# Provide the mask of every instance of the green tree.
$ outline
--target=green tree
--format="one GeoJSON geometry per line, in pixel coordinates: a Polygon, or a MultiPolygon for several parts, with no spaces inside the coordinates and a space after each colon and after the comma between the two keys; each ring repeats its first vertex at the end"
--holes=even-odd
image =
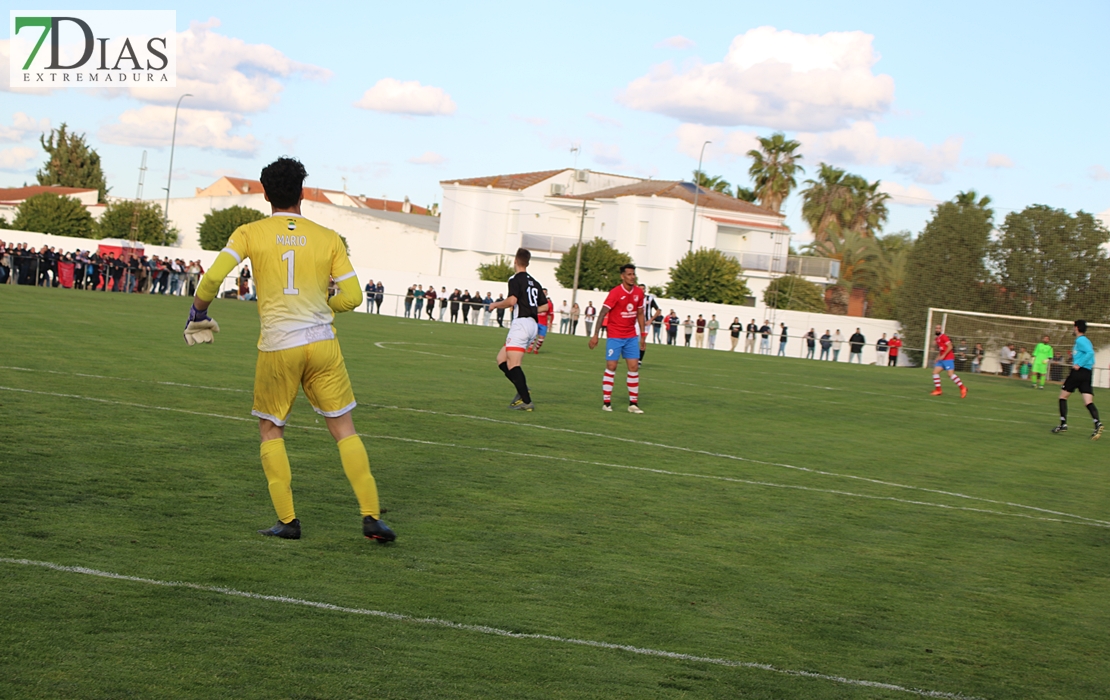
{"type": "Polygon", "coordinates": [[[45,135],[40,136],[40,143],[49,156],[42,169],[37,172],[37,180],[40,185],[51,185],[98,190],[98,202],[105,203],[108,189],[98,153],[86,143],[85,135],[68,132],[64,121],[59,128],[51,130],[49,137],[45,135]]]}
{"type": "Polygon", "coordinates": [[[161,245],[172,245],[177,241],[178,235],[177,229],[167,225],[164,219],[161,206],[157,202],[145,201],[137,202],[133,200],[117,200],[109,203],[97,223],[97,237],[102,238],[132,239],[132,226],[135,226],[134,239],[146,243],[161,245]]]}
{"type": "Polygon", "coordinates": [[[47,192],[25,199],[19,206],[15,218],[12,223],[12,228],[18,230],[84,238],[94,238],[96,228],[95,222],[84,205],[76,199],[47,192]]]}
{"type": "Polygon", "coordinates": [[[1019,315],[1065,319],[1084,318],[1103,323],[1110,315],[1106,300],[1110,295],[1110,261],[1103,246],[1110,240],[1110,231],[1092,215],[1081,211],[1074,215],[1043,205],[1034,205],[1007,215],[1001,229],[1001,236],[990,248],[988,258],[1001,286],[1011,304],[1010,312],[1019,315]]]}
{"type": "Polygon", "coordinates": [[[914,244],[911,232],[902,231],[873,239],[878,253],[873,263],[876,271],[877,283],[868,290],[868,314],[876,318],[895,319],[895,306],[899,292],[904,282],[907,263],[914,244]]]}
{"type": "Polygon", "coordinates": [[[754,192],[761,206],[781,214],[782,204],[797,185],[797,176],[805,170],[797,163],[804,157],[796,152],[801,145],[798,141],[786,139],[783,133],[777,132],[768,137],[759,137],[760,148],[748,151],[747,155],[754,160],[748,171],[754,183],[754,192]]]}
{"type": "Polygon", "coordinates": [[[735,197],[740,200],[755,203],[757,200],[757,196],[754,190],[749,188],[746,188],[740,185],[736,185],[735,197]]]}
{"type": "Polygon", "coordinates": [[[721,176],[708,176],[702,171],[695,171],[695,181],[700,187],[722,193],[727,193],[731,187],[730,183],[721,176]]]}
{"type": "Polygon", "coordinates": [[[238,205],[207,213],[198,228],[201,248],[205,250],[222,250],[231,234],[241,225],[264,219],[265,215],[255,209],[238,205]]]}
{"type": "Polygon", "coordinates": [[[670,271],[670,281],[667,286],[666,298],[738,305],[745,302],[750,293],[745,281],[741,278],[742,268],[736,260],[715,249],[702,248],[686,254],[670,271]]]}
{"type": "Polygon", "coordinates": [[[479,275],[479,279],[484,281],[507,282],[512,277],[515,268],[509,259],[502,256],[492,262],[479,264],[477,271],[479,275]]]}
{"type": "Polygon", "coordinates": [[[895,316],[902,325],[907,347],[922,348],[927,339],[924,334],[929,307],[979,311],[987,310],[990,277],[984,262],[993,226],[993,210],[989,207],[990,199],[986,197],[979,198],[972,190],[937,206],[932,217],[914,243],[905,263],[905,278],[895,298],[895,316]]]}
{"type": "Polygon", "coordinates": [[[11,227],[6,218],[0,215],[0,229],[10,229],[11,227]]]}
{"type": "MultiPolygon", "coordinates": [[[[606,241],[599,237],[583,243],[578,289],[608,291],[620,283],[620,266],[632,262],[630,256],[614,248],[606,241]]],[[[556,279],[563,288],[571,289],[574,282],[574,274],[577,252],[577,243],[562,257],[555,273],[556,279]]]]}
{"type": "Polygon", "coordinates": [[[887,203],[891,196],[879,191],[881,181],[869,182],[864,178],[821,162],[817,178],[805,181],[807,186],[803,193],[802,215],[818,243],[830,238],[844,237],[846,231],[853,231],[863,236],[875,236],[879,234],[889,215],[887,203]]]}
{"type": "Polygon", "coordinates": [[[785,275],[772,280],[764,292],[763,300],[766,305],[781,310],[787,310],[820,313],[826,313],[823,289],[818,285],[810,282],[798,275],[785,275]]]}

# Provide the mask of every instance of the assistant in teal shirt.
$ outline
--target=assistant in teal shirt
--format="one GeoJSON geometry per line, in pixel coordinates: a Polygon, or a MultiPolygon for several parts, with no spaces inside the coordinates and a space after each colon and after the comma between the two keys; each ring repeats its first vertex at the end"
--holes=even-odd
{"type": "Polygon", "coordinates": [[[1093,371],[1095,360],[1095,355],[1091,341],[1084,335],[1077,335],[1073,350],[1073,365],[1093,371]]]}

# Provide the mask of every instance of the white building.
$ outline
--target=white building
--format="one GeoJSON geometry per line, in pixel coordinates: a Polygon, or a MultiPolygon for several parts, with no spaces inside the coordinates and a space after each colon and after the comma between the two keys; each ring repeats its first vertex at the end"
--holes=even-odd
{"type": "Polygon", "coordinates": [[[782,215],[742,200],[703,188],[698,189],[696,221],[694,211],[695,185],[686,182],[649,180],[582,170],[566,169],[443,181],[442,219],[438,244],[446,252],[442,274],[455,275],[470,273],[479,265],[524,247],[532,251],[536,274],[550,278],[561,257],[578,239],[580,230],[584,241],[600,237],[631,256],[643,281],[650,285],[665,285],[671,269],[690,249],[715,248],[739,260],[752,293],[759,298],[770,280],[773,266],[776,273],[799,272],[815,283],[831,284],[838,276],[838,262],[819,258],[788,258],[790,233],[782,215]]]}
{"type": "Polygon", "coordinates": [[[14,220],[19,206],[25,200],[37,195],[47,193],[73,198],[80,202],[89,212],[94,219],[99,219],[106,206],[98,202],[98,189],[65,187],[53,185],[35,185],[16,188],[0,188],[0,216],[6,218],[9,224],[14,220]]]}

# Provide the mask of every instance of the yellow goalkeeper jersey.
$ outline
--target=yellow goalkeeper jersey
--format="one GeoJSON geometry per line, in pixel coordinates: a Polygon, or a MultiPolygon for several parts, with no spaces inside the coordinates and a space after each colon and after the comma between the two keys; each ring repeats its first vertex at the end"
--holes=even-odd
{"type": "Polygon", "coordinates": [[[264,351],[283,350],[336,337],[332,322],[334,314],[328,303],[329,280],[334,279],[337,283],[356,276],[343,242],[337,233],[296,214],[280,213],[259,221],[243,225],[234,231],[223,250],[241,262],[250,258],[256,288],[261,327],[258,349],[264,351]]]}

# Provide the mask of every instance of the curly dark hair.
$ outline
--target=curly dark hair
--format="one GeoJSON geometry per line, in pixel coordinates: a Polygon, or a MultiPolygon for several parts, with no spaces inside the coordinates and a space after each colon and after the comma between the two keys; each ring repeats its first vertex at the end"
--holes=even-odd
{"type": "Polygon", "coordinates": [[[268,199],[273,206],[278,209],[289,209],[295,206],[300,202],[302,195],[303,183],[308,174],[302,163],[297,159],[283,156],[265,167],[261,173],[260,179],[268,199]]]}

